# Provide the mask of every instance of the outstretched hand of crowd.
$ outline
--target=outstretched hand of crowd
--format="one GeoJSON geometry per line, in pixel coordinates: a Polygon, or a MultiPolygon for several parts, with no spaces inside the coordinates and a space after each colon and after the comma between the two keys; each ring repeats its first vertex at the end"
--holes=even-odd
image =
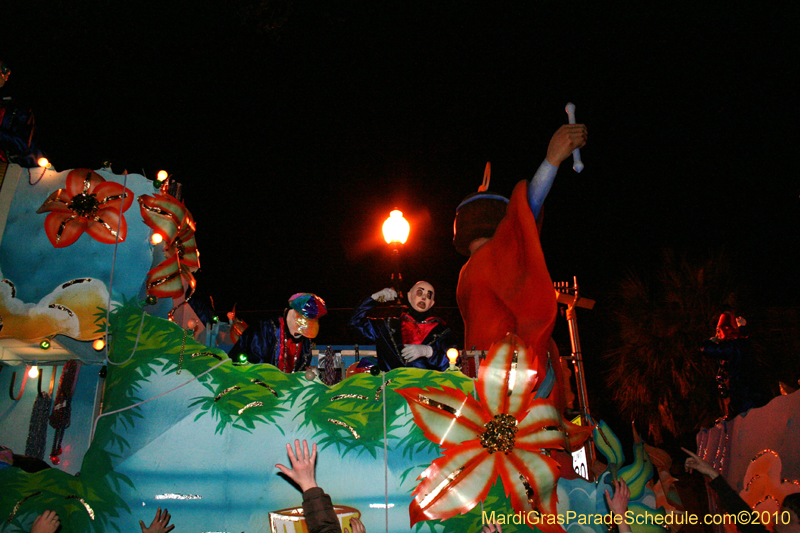
{"type": "Polygon", "coordinates": [[[56,512],[52,510],[47,510],[36,518],[33,523],[31,530],[31,533],[53,533],[60,527],[60,521],[56,512]]]}
{"type": "Polygon", "coordinates": [[[350,528],[345,527],[344,530],[345,533],[366,533],[365,527],[361,521],[358,518],[354,517],[350,519],[350,528]]]}
{"type": "Polygon", "coordinates": [[[481,533],[502,533],[502,528],[500,524],[495,522],[491,522],[484,525],[483,530],[482,528],[481,533]]]}
{"type": "Polygon", "coordinates": [[[624,522],[627,511],[630,498],[630,490],[625,481],[621,479],[613,480],[612,486],[614,493],[612,498],[607,488],[605,491],[605,498],[610,511],[615,515],[622,517],[623,522],[618,524],[620,533],[626,533],[631,531],[630,525],[624,522]]]}
{"type": "Polygon", "coordinates": [[[298,484],[303,492],[318,486],[315,479],[315,465],[317,454],[317,445],[313,444],[312,451],[309,455],[309,449],[307,441],[304,439],[302,443],[302,448],[299,440],[295,440],[295,449],[293,450],[291,444],[286,445],[288,454],[291,464],[291,469],[281,464],[275,465],[282,473],[298,484]]]}
{"type": "Polygon", "coordinates": [[[171,516],[165,508],[163,511],[159,508],[157,511],[155,516],[149,527],[145,527],[143,520],[139,522],[142,532],[143,533],[167,533],[175,528],[175,524],[171,525],[169,523],[171,516]]]}
{"type": "Polygon", "coordinates": [[[689,455],[685,462],[685,468],[686,472],[691,472],[693,469],[703,474],[708,476],[712,479],[715,479],[719,474],[713,467],[713,466],[692,452],[685,448],[681,449],[689,455]]]}

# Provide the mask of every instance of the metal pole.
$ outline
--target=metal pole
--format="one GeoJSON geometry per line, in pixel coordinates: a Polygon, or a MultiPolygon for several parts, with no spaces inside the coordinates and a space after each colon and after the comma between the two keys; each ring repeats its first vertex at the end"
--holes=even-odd
{"type": "MultiPolygon", "coordinates": [[[[580,412],[583,425],[591,425],[588,401],[588,397],[583,366],[581,350],[575,309],[575,305],[579,299],[579,290],[576,277],[574,277],[574,299],[572,303],[567,306],[567,311],[566,316],[569,328],[572,353],[571,354],[571,359],[574,365],[580,412]]],[[[595,461],[595,452],[592,443],[588,442],[586,445],[587,459],[588,465],[587,474],[591,482],[593,479],[593,469],[595,461]]]]}
{"type": "Polygon", "coordinates": [[[398,296],[397,300],[399,303],[402,299],[402,277],[400,261],[400,243],[394,242],[393,244],[392,257],[392,273],[391,277],[392,283],[392,287],[396,292],[398,296]]]}

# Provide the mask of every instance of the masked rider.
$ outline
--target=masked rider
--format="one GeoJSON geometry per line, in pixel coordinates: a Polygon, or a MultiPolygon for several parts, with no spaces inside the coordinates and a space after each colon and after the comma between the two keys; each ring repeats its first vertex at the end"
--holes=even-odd
{"type": "Polygon", "coordinates": [[[378,301],[394,301],[397,297],[397,292],[391,288],[386,288],[366,298],[356,309],[349,323],[350,327],[356,330],[376,346],[379,367],[385,371],[401,367],[412,367],[424,369],[445,371],[449,365],[446,353],[448,349],[456,345],[454,337],[444,320],[430,314],[435,302],[435,294],[433,286],[424,280],[415,284],[408,293],[409,308],[404,308],[399,318],[369,318],[368,314],[376,307],[378,301]]]}

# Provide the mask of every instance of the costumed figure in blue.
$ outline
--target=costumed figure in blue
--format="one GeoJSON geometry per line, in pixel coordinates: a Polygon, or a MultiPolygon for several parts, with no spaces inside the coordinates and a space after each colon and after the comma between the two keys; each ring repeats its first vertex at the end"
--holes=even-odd
{"type": "MultiPolygon", "coordinates": [[[[20,105],[4,95],[0,101],[0,162],[9,163],[14,163],[26,168],[35,167],[38,151],[33,143],[34,117],[31,109],[20,105]]],[[[0,59],[0,88],[2,88],[8,80],[11,71],[7,63],[0,59]]]]}
{"type": "Polygon", "coordinates": [[[241,332],[237,341],[229,353],[229,357],[235,361],[240,361],[245,357],[249,363],[265,363],[274,365],[283,372],[296,372],[305,370],[311,362],[311,340],[317,336],[319,329],[318,320],[327,313],[325,302],[316,295],[309,293],[297,293],[289,299],[289,308],[285,310],[282,316],[272,319],[258,322],[242,330],[243,321],[236,322],[241,332]]]}
{"type": "Polygon", "coordinates": [[[408,293],[409,308],[405,308],[399,318],[369,318],[370,311],[374,309],[378,301],[394,301],[397,297],[397,292],[391,288],[386,288],[365,299],[356,309],[348,324],[371,342],[375,343],[379,367],[384,371],[402,367],[413,367],[423,369],[445,371],[450,364],[445,352],[456,345],[454,337],[444,320],[431,315],[435,295],[433,286],[429,282],[421,281],[415,284],[408,293]]]}
{"type": "Polygon", "coordinates": [[[702,349],[703,354],[713,358],[718,364],[717,377],[718,388],[723,407],[723,419],[728,420],[754,407],[758,407],[766,403],[759,390],[758,381],[753,373],[755,367],[751,352],[751,344],[745,329],[746,323],[744,317],[734,317],[734,313],[727,311],[720,316],[714,337],[704,342],[702,349]]]}

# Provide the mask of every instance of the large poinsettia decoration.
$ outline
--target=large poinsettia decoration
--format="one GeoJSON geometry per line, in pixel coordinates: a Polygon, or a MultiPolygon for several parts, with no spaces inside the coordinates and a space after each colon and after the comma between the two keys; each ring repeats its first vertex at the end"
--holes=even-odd
{"type": "MultiPolygon", "coordinates": [[[[481,402],[459,390],[445,387],[441,390],[415,388],[397,389],[408,402],[416,422],[427,438],[445,448],[444,456],[436,460],[422,473],[409,510],[412,526],[419,521],[435,519],[444,520],[460,513],[466,513],[485,498],[499,475],[515,512],[537,511],[543,515],[556,515],[556,487],[559,477],[559,463],[547,455],[549,450],[576,450],[589,436],[593,428],[577,426],[563,419],[549,400],[535,398],[534,390],[539,380],[535,359],[517,336],[510,334],[504,340],[492,346],[486,360],[481,366],[476,386],[481,402]]],[[[559,525],[545,520],[536,525],[544,531],[563,531],[559,525]]]]}
{"type": "Polygon", "coordinates": [[[163,237],[165,259],[148,273],[147,284],[147,293],[159,297],[179,297],[185,294],[184,280],[193,289],[197,285],[192,273],[199,268],[199,258],[195,238],[195,223],[191,214],[182,203],[170,195],[162,193],[153,196],[143,195],[138,198],[143,219],[148,226],[163,237]]]}
{"type": "Polygon", "coordinates": [[[54,191],[36,212],[39,213],[50,212],[45,220],[45,228],[47,236],[54,247],[61,248],[71,245],[85,232],[101,243],[110,244],[125,241],[127,232],[127,225],[123,213],[132,205],[134,195],[131,190],[118,183],[107,181],[96,172],[86,169],[73,169],[67,176],[65,188],[54,191]]]}

